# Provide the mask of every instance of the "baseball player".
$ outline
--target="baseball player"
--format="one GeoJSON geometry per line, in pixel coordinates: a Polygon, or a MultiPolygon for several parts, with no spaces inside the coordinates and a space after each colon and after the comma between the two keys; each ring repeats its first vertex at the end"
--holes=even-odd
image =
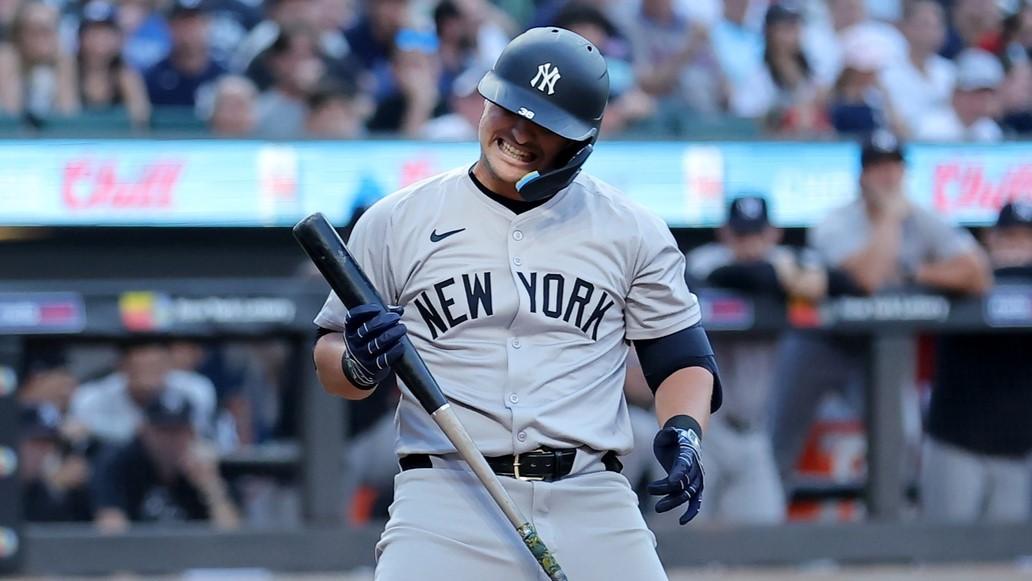
{"type": "MultiPolygon", "coordinates": [[[[659,512],[685,506],[682,525],[698,513],[703,487],[700,445],[709,414],[719,406],[721,392],[713,352],[701,326],[699,305],[684,283],[685,262],[664,222],[608,185],[580,172],[597,138],[610,86],[605,61],[595,46],[573,32],[553,27],[528,30],[510,43],[477,87],[486,101],[479,128],[480,160],[407,187],[374,204],[356,224],[348,246],[386,302],[399,307],[358,306],[348,311],[332,293],[314,322],[323,330],[314,350],[319,377],[328,392],[350,399],[362,399],[388,377],[401,352],[400,338],[407,334],[510,495],[533,522],[571,580],[622,578],[641,580],[667,579],[617,456],[628,452],[633,441],[622,386],[629,345],[633,343],[655,398],[660,429],[653,449],[668,475],[650,484],[659,512]]],[[[538,565],[443,434],[404,386],[396,417],[400,465],[390,517],[376,549],[378,580],[541,579],[538,565]]]]}

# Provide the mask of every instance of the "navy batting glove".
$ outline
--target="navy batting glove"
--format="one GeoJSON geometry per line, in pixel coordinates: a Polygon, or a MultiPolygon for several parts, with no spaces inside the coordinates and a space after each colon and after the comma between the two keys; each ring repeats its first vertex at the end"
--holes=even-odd
{"type": "Polygon", "coordinates": [[[386,308],[376,304],[364,304],[349,310],[345,317],[344,331],[345,349],[342,361],[342,367],[347,378],[357,387],[371,389],[389,376],[391,366],[401,358],[403,351],[400,341],[406,332],[406,326],[400,322],[403,309],[395,306],[386,308]]]}
{"type": "Polygon", "coordinates": [[[648,484],[648,492],[653,495],[665,495],[656,504],[655,509],[657,513],[662,513],[688,503],[687,510],[679,519],[680,524],[684,525],[695,517],[700,511],[704,477],[700,453],[700,429],[697,422],[688,416],[676,416],[666,422],[664,428],[657,433],[653,444],[655,456],[668,474],[667,477],[648,484]]]}

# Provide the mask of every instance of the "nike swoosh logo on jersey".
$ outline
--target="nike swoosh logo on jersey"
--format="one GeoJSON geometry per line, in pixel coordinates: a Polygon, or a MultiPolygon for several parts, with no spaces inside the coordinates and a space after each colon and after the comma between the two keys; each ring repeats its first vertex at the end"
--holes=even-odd
{"type": "Polygon", "coordinates": [[[435,228],[432,232],[430,238],[431,242],[434,243],[438,242],[448,237],[461,232],[467,228],[458,229],[438,234],[435,228]]]}

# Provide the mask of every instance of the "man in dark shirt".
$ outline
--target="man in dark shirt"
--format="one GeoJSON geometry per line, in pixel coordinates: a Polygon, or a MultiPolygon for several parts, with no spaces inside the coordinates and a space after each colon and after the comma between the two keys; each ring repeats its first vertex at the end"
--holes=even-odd
{"type": "Polygon", "coordinates": [[[226,72],[212,57],[208,40],[209,19],[201,0],[174,0],[168,16],[172,42],[170,54],[145,73],[145,81],[151,103],[156,107],[169,106],[191,107],[195,105],[200,90],[226,72]]]}
{"type": "Polygon", "coordinates": [[[218,470],[217,459],[209,447],[196,436],[192,422],[192,407],[188,399],[178,392],[167,389],[145,408],[145,420],[134,439],[127,444],[109,450],[99,458],[93,484],[96,513],[95,521],[101,532],[123,532],[130,522],[170,522],[194,520],[209,520],[219,528],[234,528],[238,522],[238,517],[218,470]]]}
{"type": "Polygon", "coordinates": [[[386,64],[389,58],[389,49],[399,31],[408,24],[409,0],[364,0],[363,5],[363,17],[345,33],[352,52],[358,59],[365,70],[371,71],[382,65],[386,64]]]}
{"type": "Polygon", "coordinates": [[[92,510],[87,483],[89,472],[88,462],[85,456],[85,447],[74,447],[62,435],[62,415],[56,406],[45,404],[24,406],[21,411],[19,455],[23,518],[31,522],[54,522],[87,521],[91,519],[92,510]]]}
{"type": "MultiPolygon", "coordinates": [[[[996,521],[1027,521],[1032,501],[1032,473],[1029,461],[1032,457],[1032,360],[1029,356],[1032,336],[1026,332],[944,336],[939,343],[935,384],[932,393],[929,416],[929,437],[925,445],[921,479],[924,514],[930,519],[957,522],[969,522],[982,519],[996,521]]],[[[1018,282],[1032,284],[1032,202],[1014,202],[1003,207],[995,227],[988,235],[986,241],[997,283],[1018,282]]]]}

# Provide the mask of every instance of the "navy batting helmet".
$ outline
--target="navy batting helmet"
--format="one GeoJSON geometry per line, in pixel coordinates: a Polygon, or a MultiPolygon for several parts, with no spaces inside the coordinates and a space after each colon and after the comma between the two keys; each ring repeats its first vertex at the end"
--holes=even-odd
{"type": "Polygon", "coordinates": [[[478,90],[485,99],[565,138],[584,145],[575,149],[566,164],[544,174],[532,172],[515,185],[523,198],[532,200],[550,196],[567,186],[576,176],[592,150],[592,145],[597,138],[609,94],[609,80],[606,62],[596,46],[575,33],[556,27],[530,29],[512,40],[500,55],[493,68],[479,83],[478,90]]]}

